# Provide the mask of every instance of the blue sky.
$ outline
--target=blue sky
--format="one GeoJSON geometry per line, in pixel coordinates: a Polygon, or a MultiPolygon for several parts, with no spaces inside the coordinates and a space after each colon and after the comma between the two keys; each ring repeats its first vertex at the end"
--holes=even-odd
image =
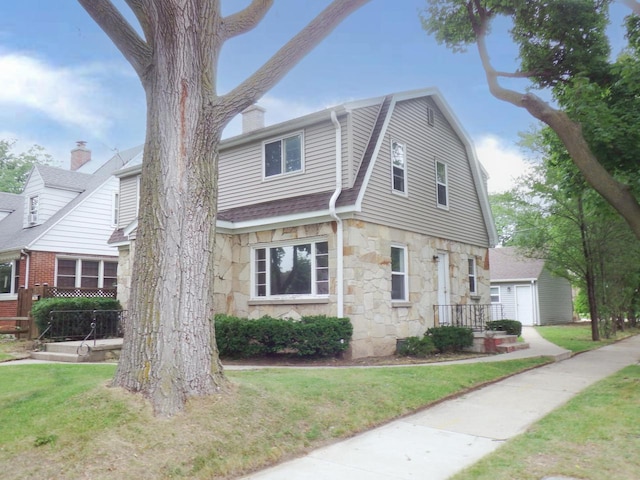
{"type": "MultiPolygon", "coordinates": [[[[145,104],[143,91],[134,72],[115,47],[75,0],[23,0],[2,3],[0,19],[0,139],[16,139],[18,152],[36,144],[43,146],[61,166],[68,166],[69,152],[77,140],[86,140],[96,162],[105,160],[117,151],[143,143],[145,128],[145,104]]],[[[510,178],[523,172],[526,165],[516,144],[518,133],[530,129],[535,123],[526,112],[497,100],[489,94],[477,54],[473,48],[466,54],[454,54],[439,45],[421,29],[418,13],[425,5],[424,0],[373,0],[345,21],[258,103],[267,109],[266,122],[271,124],[347,101],[433,86],[439,88],[475,144],[478,156],[491,175],[489,191],[500,191],[510,184],[510,178]]],[[[228,91],[249,75],[329,2],[325,0],[278,0],[264,20],[254,31],[231,40],[223,49],[218,76],[219,92],[228,91]]],[[[492,60],[500,69],[512,70],[517,51],[497,27],[490,41],[492,60]]],[[[621,43],[622,34],[617,25],[627,10],[617,5],[612,14],[614,43],[621,43]]],[[[222,7],[229,13],[247,4],[248,0],[225,0],[222,7]]],[[[228,126],[227,135],[239,134],[239,120],[228,126]]],[[[127,11],[122,0],[114,0],[115,4],[127,11]]]]}

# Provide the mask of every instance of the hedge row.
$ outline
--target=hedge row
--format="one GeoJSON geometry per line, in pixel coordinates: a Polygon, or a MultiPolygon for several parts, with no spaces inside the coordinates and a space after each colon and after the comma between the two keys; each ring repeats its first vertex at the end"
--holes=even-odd
{"type": "Polygon", "coordinates": [[[321,316],[312,316],[302,317],[300,321],[273,318],[267,316],[254,320],[219,314],[215,316],[216,341],[221,357],[234,358],[242,358],[279,353],[290,353],[302,356],[324,357],[337,355],[348,348],[351,339],[353,328],[348,318],[341,318],[321,316]]]}
{"type": "Polygon", "coordinates": [[[442,327],[431,328],[427,330],[426,335],[432,339],[435,346],[440,352],[457,352],[473,345],[473,332],[471,328],[452,326],[440,326],[442,327]]]}
{"type": "MultiPolygon", "coordinates": [[[[79,311],[76,315],[68,315],[72,318],[56,325],[54,336],[59,337],[77,337],[87,335],[91,330],[91,325],[93,317],[89,312],[96,310],[121,310],[121,306],[118,300],[111,298],[100,298],[75,297],[71,298],[45,298],[34,303],[31,312],[40,331],[44,332],[50,320],[50,314],[54,311],[79,311]]],[[[116,331],[119,315],[107,312],[101,314],[100,323],[100,329],[106,332],[116,331]]]]}
{"type": "Polygon", "coordinates": [[[522,330],[522,326],[521,322],[515,320],[511,320],[503,319],[504,320],[488,321],[486,324],[488,330],[503,331],[508,335],[512,335],[521,336],[522,330]]]}

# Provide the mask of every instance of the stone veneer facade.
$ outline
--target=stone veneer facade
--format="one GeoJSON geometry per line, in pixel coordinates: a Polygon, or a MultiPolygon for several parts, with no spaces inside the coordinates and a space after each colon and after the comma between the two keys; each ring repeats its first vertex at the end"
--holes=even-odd
{"type": "MultiPolygon", "coordinates": [[[[434,257],[439,253],[448,253],[449,260],[450,304],[489,303],[489,282],[488,249],[357,220],[344,220],[344,316],[350,318],[354,329],[351,345],[348,354],[353,358],[388,355],[395,353],[397,339],[423,335],[427,329],[435,325],[433,306],[438,303],[438,269],[434,257]],[[406,246],[408,254],[409,298],[408,302],[391,302],[391,263],[390,252],[392,246],[406,246]],[[476,259],[477,286],[478,294],[472,298],[469,293],[467,261],[471,257],[476,259]]],[[[231,235],[218,232],[216,237],[215,288],[215,311],[253,319],[268,315],[273,317],[298,319],[304,315],[337,315],[336,294],[336,222],[318,224],[231,235]],[[251,297],[251,249],[256,246],[303,239],[320,239],[328,241],[329,255],[330,294],[328,298],[292,300],[280,300],[256,299],[251,297]]],[[[118,271],[118,298],[126,308],[129,298],[132,253],[136,242],[131,242],[131,247],[121,247],[118,271]]]]}
{"type": "MultiPolygon", "coordinates": [[[[488,249],[355,220],[345,220],[343,224],[344,232],[344,315],[351,319],[354,329],[350,352],[352,358],[394,354],[398,339],[422,334],[435,324],[433,306],[437,304],[438,292],[437,265],[433,257],[442,252],[449,254],[450,304],[489,303],[488,249]],[[391,246],[406,246],[408,254],[409,302],[391,302],[391,246]],[[477,287],[478,295],[472,298],[469,293],[467,259],[476,258],[477,287]]],[[[296,319],[304,315],[336,315],[336,247],[335,222],[324,223],[234,235],[218,234],[216,254],[216,310],[241,317],[256,318],[266,315],[275,317],[296,319]],[[257,245],[265,245],[275,242],[307,239],[327,239],[329,246],[330,295],[327,299],[273,300],[251,299],[251,249],[257,245]]]]}

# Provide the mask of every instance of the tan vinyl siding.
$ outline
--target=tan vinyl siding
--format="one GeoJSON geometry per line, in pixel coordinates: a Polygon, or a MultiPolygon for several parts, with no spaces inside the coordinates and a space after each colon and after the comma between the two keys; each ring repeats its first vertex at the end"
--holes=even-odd
{"type": "Polygon", "coordinates": [[[118,228],[124,228],[132,222],[136,218],[137,214],[138,190],[138,175],[126,177],[120,179],[119,208],[119,217],[118,228]]]}
{"type": "Polygon", "coordinates": [[[488,246],[489,240],[465,148],[447,121],[431,100],[424,98],[397,102],[375,163],[373,172],[363,200],[361,217],[365,220],[479,246],[488,246]],[[390,148],[391,138],[405,144],[408,174],[407,179],[407,196],[392,194],[390,148]],[[445,210],[436,206],[435,159],[447,165],[449,209],[445,210]],[[426,111],[427,105],[435,110],[435,126],[428,125],[426,111]]]}
{"type": "Polygon", "coordinates": [[[374,125],[381,105],[374,105],[353,110],[351,113],[352,119],[352,178],[355,178],[367,146],[374,125]]]}
{"type": "MultiPolygon", "coordinates": [[[[335,188],[335,128],[331,121],[325,121],[304,129],[304,172],[294,173],[263,179],[263,142],[255,142],[250,145],[225,150],[220,154],[219,175],[219,210],[225,210],[231,208],[308,194],[330,191],[335,188]]],[[[279,136],[269,140],[275,140],[284,136],[279,136]]]]}

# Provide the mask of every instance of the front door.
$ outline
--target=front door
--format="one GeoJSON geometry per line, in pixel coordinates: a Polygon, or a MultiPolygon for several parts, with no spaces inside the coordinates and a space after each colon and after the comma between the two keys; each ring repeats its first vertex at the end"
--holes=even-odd
{"type": "Polygon", "coordinates": [[[439,306],[438,319],[440,325],[446,325],[450,323],[450,293],[449,264],[449,258],[447,253],[439,252],[437,256],[437,301],[439,306]]]}
{"type": "Polygon", "coordinates": [[[530,326],[534,324],[533,301],[532,288],[528,285],[524,286],[516,286],[516,310],[517,320],[524,325],[530,326]]]}

